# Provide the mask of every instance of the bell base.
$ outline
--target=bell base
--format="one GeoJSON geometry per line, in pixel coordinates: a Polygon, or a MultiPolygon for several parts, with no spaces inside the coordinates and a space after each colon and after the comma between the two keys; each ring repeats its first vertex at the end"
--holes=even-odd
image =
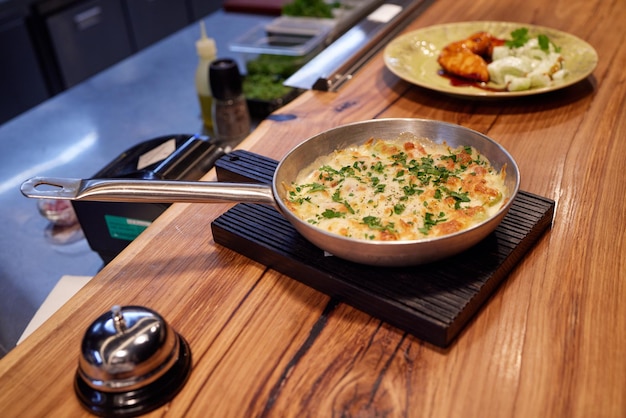
{"type": "Polygon", "coordinates": [[[132,417],[148,413],[162,406],[174,398],[184,385],[191,371],[191,352],[187,341],[179,334],[179,355],[177,361],[163,376],[151,383],[138,389],[126,392],[109,392],[96,390],[87,384],[77,372],[74,383],[74,388],[81,405],[93,414],[105,417],[132,417]]]}

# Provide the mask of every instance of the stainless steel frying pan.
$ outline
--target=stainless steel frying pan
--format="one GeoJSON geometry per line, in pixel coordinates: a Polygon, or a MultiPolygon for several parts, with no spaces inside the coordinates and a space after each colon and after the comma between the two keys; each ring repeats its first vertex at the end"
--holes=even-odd
{"type": "Polygon", "coordinates": [[[229,202],[269,204],[275,206],[296,229],[303,236],[318,247],[338,257],[362,264],[385,266],[403,266],[427,263],[456,254],[476,244],[494,230],[508,211],[519,189],[520,177],[517,164],[506,150],[490,138],[480,133],[461,126],[438,121],[419,119],[377,119],[343,125],[318,134],[308,139],[293,149],[279,162],[271,185],[234,183],[112,179],[74,179],[35,177],[23,183],[21,189],[25,196],[35,198],[126,202],[185,202],[206,203],[229,202]],[[492,217],[469,229],[442,237],[421,240],[401,241],[369,241],[335,235],[320,229],[296,217],[283,202],[286,197],[283,184],[290,184],[301,169],[309,165],[319,156],[326,155],[335,150],[362,143],[371,138],[393,139],[403,132],[411,132],[439,143],[446,141],[451,147],[472,146],[489,159],[495,169],[506,168],[506,183],[509,193],[507,203],[492,217]]]}

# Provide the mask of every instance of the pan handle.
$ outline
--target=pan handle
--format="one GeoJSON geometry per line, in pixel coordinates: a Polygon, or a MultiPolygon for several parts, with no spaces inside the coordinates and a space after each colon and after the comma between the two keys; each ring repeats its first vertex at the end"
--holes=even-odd
{"type": "Polygon", "coordinates": [[[43,177],[34,177],[24,182],[21,186],[21,191],[24,196],[31,198],[37,198],[71,200],[82,200],[108,202],[172,203],[177,202],[200,203],[223,203],[227,202],[268,204],[276,206],[271,186],[262,184],[159,180],[111,179],[82,179],[43,177]]]}

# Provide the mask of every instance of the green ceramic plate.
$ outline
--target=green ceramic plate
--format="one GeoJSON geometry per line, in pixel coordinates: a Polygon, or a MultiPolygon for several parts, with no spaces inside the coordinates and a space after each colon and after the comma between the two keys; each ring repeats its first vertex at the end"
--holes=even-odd
{"type": "Polygon", "coordinates": [[[597,53],[591,45],[572,35],[553,29],[521,23],[506,22],[476,21],[445,24],[428,27],[407,33],[392,40],[385,49],[384,58],[387,68],[396,75],[404,80],[429,89],[458,96],[502,98],[532,95],[557,90],[583,80],[595,69],[598,59],[597,53]],[[522,27],[528,28],[530,36],[547,35],[552,42],[561,47],[561,53],[564,58],[564,67],[570,72],[563,80],[550,86],[522,91],[492,91],[472,86],[454,86],[449,79],[437,74],[441,68],[437,62],[440,50],[449,43],[463,39],[476,32],[486,31],[501,39],[509,39],[512,31],[522,27]]]}

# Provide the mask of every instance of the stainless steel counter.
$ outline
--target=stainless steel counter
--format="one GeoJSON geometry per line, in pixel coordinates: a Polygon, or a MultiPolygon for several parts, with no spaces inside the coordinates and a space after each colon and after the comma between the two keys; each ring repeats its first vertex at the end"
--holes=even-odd
{"type": "MultiPolygon", "coordinates": [[[[13,347],[31,318],[62,275],[94,275],[102,266],[102,260],[89,247],[85,239],[63,245],[53,243],[45,234],[49,223],[38,212],[36,202],[23,197],[19,190],[20,183],[32,176],[90,177],[123,151],[140,142],[163,135],[201,132],[202,128],[194,82],[194,74],[197,63],[195,43],[200,33],[198,25],[194,24],[174,34],[86,81],[70,89],[0,126],[0,219],[3,229],[0,239],[0,357],[13,347]]],[[[228,42],[258,23],[269,21],[271,17],[229,13],[220,10],[204,19],[208,35],[216,40],[219,56],[241,59],[227,49],[228,42]]]]}

